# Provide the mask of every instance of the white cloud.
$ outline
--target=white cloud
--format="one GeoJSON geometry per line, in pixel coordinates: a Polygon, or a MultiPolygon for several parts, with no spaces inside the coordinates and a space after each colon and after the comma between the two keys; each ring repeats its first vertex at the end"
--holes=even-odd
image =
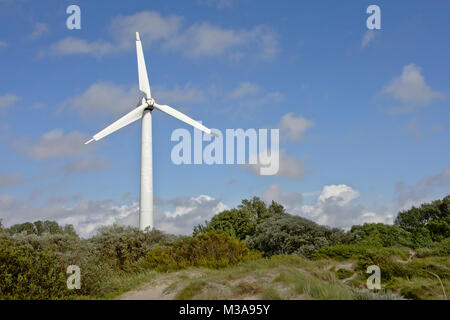
{"type": "Polygon", "coordinates": [[[64,134],[63,129],[54,129],[44,134],[33,141],[26,139],[22,139],[14,141],[14,145],[18,151],[25,154],[34,159],[39,161],[51,158],[65,158],[78,155],[90,149],[84,143],[87,139],[87,135],[75,131],[64,134]]]}
{"type": "MultiPolygon", "coordinates": [[[[54,220],[61,224],[73,224],[77,232],[83,237],[92,236],[99,227],[115,224],[138,226],[139,216],[139,206],[137,202],[119,205],[110,200],[83,200],[79,194],[71,196],[54,196],[45,204],[41,206],[36,206],[29,202],[4,194],[0,194],[0,214],[4,219],[4,225],[10,225],[27,221],[46,220],[54,220]],[[68,207],[68,203],[76,203],[68,207]]],[[[206,195],[194,197],[177,198],[157,201],[155,207],[155,228],[169,233],[182,234],[190,234],[194,226],[210,218],[215,214],[228,208],[225,204],[218,200],[206,195]],[[172,209],[167,210],[168,206],[172,209]]]]}
{"type": "Polygon", "coordinates": [[[59,205],[65,204],[79,202],[81,199],[82,201],[82,195],[79,193],[75,193],[77,194],[69,195],[51,195],[47,202],[50,205],[61,204],[59,205]]]}
{"type": "Polygon", "coordinates": [[[174,15],[164,16],[157,12],[153,11],[144,11],[130,15],[121,15],[113,19],[110,26],[111,33],[112,33],[115,40],[121,48],[134,48],[135,44],[135,33],[138,31],[144,46],[151,46],[154,42],[162,40],[166,41],[175,36],[180,32],[181,24],[183,17],[174,15]]]}
{"type": "Polygon", "coordinates": [[[324,186],[321,193],[314,203],[301,206],[292,210],[291,213],[311,219],[320,224],[347,229],[353,225],[367,223],[393,223],[393,215],[389,212],[376,213],[362,206],[351,202],[359,197],[359,192],[346,185],[342,184],[340,185],[334,185],[324,186]]]}
{"type": "Polygon", "coordinates": [[[94,117],[100,115],[108,115],[117,116],[122,115],[132,110],[140,102],[139,97],[143,95],[138,91],[137,87],[128,87],[102,82],[98,82],[93,84],[84,92],[80,95],[71,99],[70,104],[75,110],[85,117],[94,117]]]}
{"type": "Polygon", "coordinates": [[[78,38],[74,37],[67,37],[53,44],[50,48],[50,54],[55,55],[61,55],[84,54],[91,54],[95,56],[101,56],[105,54],[110,53],[116,50],[112,44],[107,42],[101,41],[96,41],[90,42],[83,39],[78,38]]]}
{"type": "Polygon", "coordinates": [[[152,94],[159,103],[179,105],[182,107],[189,103],[194,103],[201,102],[205,100],[205,95],[202,90],[191,87],[189,83],[182,87],[178,85],[171,89],[167,89],[162,87],[157,86],[152,89],[152,94]]]}
{"type": "Polygon", "coordinates": [[[156,228],[170,233],[179,234],[188,234],[192,233],[193,227],[210,219],[216,214],[229,208],[219,200],[207,195],[201,195],[197,197],[181,198],[172,199],[165,201],[161,201],[161,210],[155,217],[155,224],[156,228]],[[164,208],[170,206],[170,210],[164,210],[164,208]]]}
{"type": "Polygon", "coordinates": [[[16,102],[21,100],[21,98],[14,94],[6,94],[2,96],[0,96],[0,111],[4,110],[12,106],[16,102]]]}
{"type": "Polygon", "coordinates": [[[174,48],[189,56],[197,57],[202,56],[216,56],[225,55],[234,60],[238,60],[251,48],[257,49],[257,52],[254,56],[261,59],[272,59],[278,53],[278,44],[277,35],[269,28],[265,26],[257,26],[249,30],[242,29],[242,30],[227,29],[215,26],[208,23],[191,25],[186,31],[171,39],[166,43],[167,47],[174,48]]]}
{"type": "Polygon", "coordinates": [[[95,170],[96,171],[106,169],[109,165],[108,161],[104,158],[97,157],[93,156],[88,156],[90,157],[75,160],[68,163],[63,166],[62,169],[65,174],[69,174],[77,172],[87,172],[95,170]]]}
{"type": "Polygon", "coordinates": [[[269,205],[273,201],[284,205],[288,213],[302,204],[303,199],[303,195],[297,192],[293,192],[283,193],[283,189],[281,185],[277,184],[271,184],[263,191],[261,195],[261,199],[269,205]]]}
{"type": "Polygon", "coordinates": [[[12,173],[0,174],[0,189],[6,188],[13,187],[23,184],[26,180],[23,176],[23,175],[19,173],[11,172],[12,173]]]}
{"type": "Polygon", "coordinates": [[[243,82],[238,85],[238,87],[229,93],[228,94],[228,98],[233,99],[241,99],[245,97],[256,95],[259,91],[260,90],[258,86],[257,85],[250,82],[243,82]]]}
{"type": "Polygon", "coordinates": [[[135,38],[135,31],[139,32],[144,45],[148,48],[158,42],[159,48],[171,49],[192,57],[217,56],[226,56],[233,60],[238,60],[247,55],[264,60],[273,59],[279,51],[278,34],[268,27],[263,25],[256,26],[250,29],[228,29],[213,25],[207,22],[182,27],[183,17],[174,15],[164,16],[154,11],[145,11],[126,16],[121,15],[113,19],[109,27],[113,40],[109,41],[96,40],[90,42],[80,38],[70,37],[61,40],[50,47],[50,53],[54,55],[87,54],[98,56],[113,52],[134,48],[135,38]]]}
{"type": "Polygon", "coordinates": [[[383,92],[397,101],[403,104],[403,106],[394,108],[390,111],[394,114],[413,111],[419,107],[428,105],[432,102],[445,96],[441,92],[435,91],[426,83],[420,68],[413,64],[408,65],[403,67],[403,71],[401,75],[395,78],[384,88],[383,92]]]}
{"type": "MultiPolygon", "coordinates": [[[[274,176],[282,177],[290,179],[299,180],[303,178],[306,174],[305,164],[306,164],[305,159],[299,160],[294,156],[286,154],[285,150],[279,150],[279,161],[278,172],[274,176]]],[[[261,164],[258,160],[260,157],[255,155],[251,155],[248,163],[255,162],[257,164],[246,164],[241,166],[250,171],[256,175],[261,175],[261,168],[269,166],[261,164]]],[[[271,167],[277,167],[275,165],[271,163],[271,167]]],[[[271,161],[276,161],[273,157],[271,161]]]]}
{"type": "Polygon", "coordinates": [[[281,149],[280,156],[279,171],[276,176],[297,180],[301,179],[306,175],[305,164],[305,159],[298,160],[295,156],[288,155],[281,149]]]}
{"type": "Polygon", "coordinates": [[[450,193],[447,191],[450,190],[450,168],[447,167],[441,172],[435,175],[424,177],[412,185],[407,185],[403,182],[397,182],[396,187],[396,197],[398,205],[400,209],[408,209],[414,205],[419,205],[424,202],[434,200],[430,197],[435,197],[439,194],[444,196],[450,193]]]}
{"type": "MultiPolygon", "coordinates": [[[[100,115],[112,116],[117,117],[127,113],[140,104],[140,99],[143,95],[135,86],[126,86],[103,82],[98,82],[93,84],[84,92],[77,96],[70,99],[69,104],[71,107],[84,117],[91,118],[100,115]]],[[[160,103],[173,105],[175,107],[185,107],[187,103],[195,103],[205,101],[205,96],[202,90],[192,87],[189,83],[183,86],[177,85],[170,89],[159,86],[152,87],[152,96],[160,103]]]]}
{"type": "Polygon", "coordinates": [[[228,8],[233,6],[233,2],[235,1],[229,0],[197,0],[197,3],[201,5],[213,6],[218,8],[219,9],[228,8]]]}
{"type": "Polygon", "coordinates": [[[34,24],[32,33],[29,36],[30,39],[34,40],[42,36],[49,31],[49,25],[45,23],[41,22],[38,22],[34,24]]]}
{"type": "Polygon", "coordinates": [[[359,197],[359,192],[346,185],[342,184],[340,185],[334,185],[324,186],[322,192],[318,198],[318,202],[323,203],[331,199],[333,201],[342,206],[347,204],[351,201],[359,197]]]}
{"type": "Polygon", "coordinates": [[[292,141],[303,141],[306,137],[305,133],[308,129],[313,127],[314,123],[313,121],[300,116],[295,118],[292,113],[288,113],[282,117],[278,126],[283,136],[292,141]]]}
{"type": "Polygon", "coordinates": [[[254,83],[248,81],[239,83],[233,90],[223,95],[223,99],[225,103],[232,104],[227,108],[221,110],[228,113],[237,114],[242,117],[247,117],[255,112],[255,108],[270,104],[275,104],[279,103],[284,99],[284,95],[280,92],[276,91],[264,92],[260,86],[254,83]]]}
{"type": "Polygon", "coordinates": [[[366,48],[375,38],[377,34],[378,33],[374,30],[367,30],[363,37],[361,42],[361,46],[362,48],[366,48]]]}

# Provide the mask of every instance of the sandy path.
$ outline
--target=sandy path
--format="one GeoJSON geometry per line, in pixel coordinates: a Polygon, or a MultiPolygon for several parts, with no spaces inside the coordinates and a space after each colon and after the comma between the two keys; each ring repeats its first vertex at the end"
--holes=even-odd
{"type": "Polygon", "coordinates": [[[152,283],[147,285],[128,292],[124,294],[119,297],[120,300],[173,300],[175,293],[171,292],[169,293],[164,292],[168,286],[167,283],[152,283]]]}

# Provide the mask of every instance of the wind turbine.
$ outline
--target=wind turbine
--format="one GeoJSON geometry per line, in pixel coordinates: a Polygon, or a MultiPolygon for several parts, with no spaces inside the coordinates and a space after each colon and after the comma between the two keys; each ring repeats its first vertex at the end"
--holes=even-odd
{"type": "Polygon", "coordinates": [[[152,150],[152,111],[156,109],[176,118],[208,134],[218,136],[208,128],[184,114],[167,105],[159,105],[151,96],[151,92],[141,43],[139,33],[136,31],[136,43],[139,83],[139,90],[146,95],[142,98],[139,106],[96,134],[88,141],[84,144],[99,140],[120,129],[142,118],[141,165],[140,190],[140,229],[144,230],[148,227],[153,228],[153,173],[152,150]]]}

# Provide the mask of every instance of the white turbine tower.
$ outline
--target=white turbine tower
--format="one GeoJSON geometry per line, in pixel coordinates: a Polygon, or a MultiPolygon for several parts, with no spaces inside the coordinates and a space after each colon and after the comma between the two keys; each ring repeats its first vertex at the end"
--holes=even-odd
{"type": "Polygon", "coordinates": [[[139,80],[139,90],[146,94],[142,99],[139,106],[115,122],[93,136],[93,138],[84,144],[87,144],[93,141],[97,141],[139,119],[142,118],[142,133],[141,156],[141,170],[140,193],[140,229],[144,230],[148,227],[153,228],[153,179],[152,146],[152,111],[156,109],[168,114],[202,131],[215,136],[218,136],[208,128],[184,114],[166,105],[157,104],[151,96],[151,92],[144,58],[142,46],[138,32],[136,32],[136,44],[139,80]]]}

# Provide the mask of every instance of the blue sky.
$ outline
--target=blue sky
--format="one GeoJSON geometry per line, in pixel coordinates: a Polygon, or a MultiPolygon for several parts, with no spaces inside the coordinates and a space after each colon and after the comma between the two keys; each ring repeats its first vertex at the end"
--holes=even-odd
{"type": "Polygon", "coordinates": [[[241,165],[173,165],[169,155],[176,143],[169,141],[174,129],[188,127],[164,114],[153,112],[154,187],[156,196],[155,228],[176,233],[187,233],[196,225],[223,209],[237,205],[241,199],[257,196],[283,203],[289,211],[328,225],[344,227],[371,221],[391,223],[398,210],[448,194],[450,189],[449,108],[450,79],[449,2],[435,0],[432,6],[423,1],[236,1],[232,0],[164,1],[50,1],[0,0],[0,217],[6,225],[40,219],[55,219],[62,223],[73,223],[82,235],[90,235],[99,225],[115,223],[137,225],[137,202],[139,194],[140,122],[87,147],[82,142],[136,105],[141,95],[137,89],[137,73],[134,32],[140,31],[153,94],[158,102],[178,108],[208,126],[223,131],[228,128],[280,128],[280,171],[278,176],[261,176],[241,165]],[[68,30],[66,8],[73,3],[81,7],[81,30],[68,30]],[[366,7],[376,3],[381,9],[381,30],[368,30],[366,7]]]}

